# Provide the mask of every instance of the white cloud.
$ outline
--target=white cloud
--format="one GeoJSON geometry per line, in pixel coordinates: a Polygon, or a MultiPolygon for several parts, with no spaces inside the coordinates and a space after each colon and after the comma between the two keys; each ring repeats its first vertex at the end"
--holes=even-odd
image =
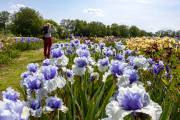
{"type": "Polygon", "coordinates": [[[114,23],[125,24],[130,26],[132,25],[136,25],[142,29],[144,29],[148,31],[152,31],[154,32],[158,30],[163,29],[168,27],[170,29],[174,29],[176,30],[180,28],[180,18],[180,7],[179,9],[180,1],[178,0],[172,0],[172,2],[169,2],[169,0],[104,0],[105,4],[100,7],[104,10],[106,10],[106,16],[103,21],[108,24],[114,23]]]}
{"type": "Polygon", "coordinates": [[[11,5],[9,9],[9,12],[12,13],[19,11],[20,8],[25,7],[27,7],[25,5],[21,4],[13,4],[15,5],[11,5]]]}
{"type": "Polygon", "coordinates": [[[92,16],[99,17],[104,17],[104,11],[101,9],[87,8],[89,9],[85,9],[84,8],[83,13],[85,13],[92,16]]]}
{"type": "Polygon", "coordinates": [[[135,0],[136,3],[143,4],[149,4],[153,2],[149,0],[148,0],[135,0]]]}

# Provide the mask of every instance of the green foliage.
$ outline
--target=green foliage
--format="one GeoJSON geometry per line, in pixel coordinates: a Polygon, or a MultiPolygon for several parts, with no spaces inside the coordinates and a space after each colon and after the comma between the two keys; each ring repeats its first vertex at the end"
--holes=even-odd
{"type": "Polygon", "coordinates": [[[6,64],[10,62],[15,58],[19,56],[20,52],[27,50],[35,50],[43,47],[42,45],[42,41],[38,42],[24,43],[18,42],[20,43],[16,43],[3,49],[2,53],[1,51],[0,54],[0,64],[6,64]]]}
{"type": "Polygon", "coordinates": [[[138,28],[135,26],[131,26],[129,30],[130,34],[131,37],[135,37],[140,36],[140,32],[139,28],[138,28]]]}
{"type": "Polygon", "coordinates": [[[120,25],[113,23],[111,26],[107,25],[102,24],[104,23],[98,22],[93,21],[88,23],[88,22],[81,20],[75,20],[63,19],[61,23],[61,27],[62,27],[61,31],[67,34],[64,36],[69,36],[70,34],[74,34],[76,36],[96,37],[113,36],[115,36],[125,38],[131,37],[144,36],[150,35],[152,34],[145,32],[147,31],[141,30],[136,26],[132,26],[130,29],[128,26],[124,25],[120,25]]]}
{"type": "Polygon", "coordinates": [[[2,11],[1,13],[0,11],[0,30],[3,29],[4,31],[4,35],[6,32],[6,25],[9,21],[9,17],[10,13],[6,11],[2,11]]]}
{"type": "Polygon", "coordinates": [[[19,42],[14,45],[14,49],[16,49],[20,51],[31,50],[35,50],[43,47],[43,45],[42,41],[38,42],[34,42],[28,43],[23,43],[19,42]]]}
{"type": "Polygon", "coordinates": [[[21,8],[19,12],[18,12],[13,15],[11,28],[13,33],[17,35],[28,36],[36,36],[40,34],[40,32],[42,25],[43,20],[41,16],[40,16],[38,12],[30,8],[26,7],[27,8],[21,8]]]}
{"type": "Polygon", "coordinates": [[[0,52],[0,64],[5,64],[12,60],[14,58],[18,56],[19,55],[19,51],[15,49],[9,48],[7,49],[2,52],[0,52]]]}

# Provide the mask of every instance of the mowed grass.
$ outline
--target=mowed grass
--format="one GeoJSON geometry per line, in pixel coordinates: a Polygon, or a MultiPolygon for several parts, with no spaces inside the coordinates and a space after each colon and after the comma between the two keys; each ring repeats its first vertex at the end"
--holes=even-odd
{"type": "Polygon", "coordinates": [[[42,62],[44,58],[43,57],[43,49],[38,49],[40,50],[30,50],[22,52],[19,57],[14,59],[11,63],[4,65],[0,65],[0,91],[4,90],[8,87],[11,87],[15,89],[15,90],[19,90],[18,89],[20,86],[21,76],[20,78],[21,73],[22,73],[27,70],[27,65],[30,63],[40,63],[42,62]]]}

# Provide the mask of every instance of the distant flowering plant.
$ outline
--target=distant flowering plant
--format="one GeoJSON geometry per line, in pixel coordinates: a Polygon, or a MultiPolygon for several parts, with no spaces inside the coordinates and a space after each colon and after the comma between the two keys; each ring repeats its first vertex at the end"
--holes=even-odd
{"type": "Polygon", "coordinates": [[[77,51],[76,52],[79,57],[86,57],[86,58],[90,57],[90,54],[89,50],[83,49],[77,49],[77,51]]]}
{"type": "Polygon", "coordinates": [[[74,71],[66,68],[63,68],[63,73],[64,71],[65,76],[67,79],[67,80],[71,82],[72,85],[74,82],[74,77],[75,73],[73,72],[74,71]]]}
{"type": "Polygon", "coordinates": [[[116,59],[120,61],[124,61],[125,59],[123,55],[119,54],[118,53],[115,57],[116,59]]]}
{"type": "Polygon", "coordinates": [[[164,65],[162,61],[159,61],[159,63],[155,63],[153,66],[153,73],[156,75],[158,75],[160,72],[164,70],[164,65]]]}
{"type": "Polygon", "coordinates": [[[16,43],[21,42],[26,43],[27,42],[28,43],[41,41],[40,40],[39,38],[31,37],[16,37],[14,38],[16,43]]]}
{"type": "Polygon", "coordinates": [[[134,57],[130,56],[129,59],[130,64],[136,69],[144,69],[144,70],[148,69],[149,65],[150,65],[148,61],[145,57],[141,56],[135,56],[137,57],[132,56],[134,57]]]}
{"type": "Polygon", "coordinates": [[[104,49],[104,55],[108,57],[112,56],[113,55],[113,51],[109,48],[105,48],[107,49],[104,49]]]}
{"type": "Polygon", "coordinates": [[[122,75],[120,76],[118,76],[117,81],[117,86],[125,86],[123,87],[128,86],[134,83],[138,83],[139,81],[139,75],[137,71],[131,68],[129,68],[127,67],[124,71],[122,75]]]}
{"type": "Polygon", "coordinates": [[[115,42],[115,48],[118,50],[124,50],[125,48],[125,46],[121,43],[123,42],[118,41],[120,42],[115,42]]]}

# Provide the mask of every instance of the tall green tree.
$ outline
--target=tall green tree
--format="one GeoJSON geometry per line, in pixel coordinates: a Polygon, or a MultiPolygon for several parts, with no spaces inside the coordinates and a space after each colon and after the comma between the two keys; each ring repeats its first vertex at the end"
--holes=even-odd
{"type": "Polygon", "coordinates": [[[6,34],[6,25],[9,21],[10,13],[6,11],[2,11],[1,13],[0,11],[0,29],[3,29],[4,30],[4,34],[6,34]]]}
{"type": "Polygon", "coordinates": [[[112,35],[115,36],[119,36],[119,25],[115,23],[114,22],[111,26],[112,35]]]}
{"type": "Polygon", "coordinates": [[[119,25],[119,30],[118,28],[119,32],[119,36],[125,38],[129,37],[129,30],[128,26],[124,25],[119,25]]]}
{"type": "Polygon", "coordinates": [[[140,32],[139,28],[135,26],[131,26],[129,30],[130,36],[131,37],[136,37],[140,36],[140,32]]]}
{"type": "Polygon", "coordinates": [[[37,36],[42,32],[40,32],[42,27],[43,19],[40,15],[39,12],[38,12],[33,9],[27,7],[25,8],[21,8],[18,12],[13,15],[12,22],[12,32],[17,35],[28,36],[37,36]]]}

